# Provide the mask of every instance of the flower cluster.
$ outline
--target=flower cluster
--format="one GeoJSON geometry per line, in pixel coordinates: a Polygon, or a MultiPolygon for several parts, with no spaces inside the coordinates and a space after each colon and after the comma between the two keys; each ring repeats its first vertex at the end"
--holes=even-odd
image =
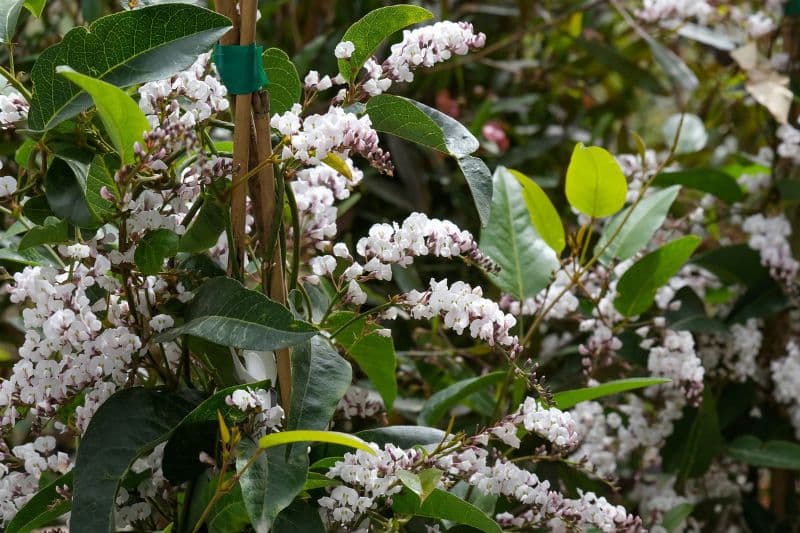
{"type": "Polygon", "coordinates": [[[760,253],[762,264],[769,269],[774,278],[788,285],[793,283],[800,268],[800,263],[794,258],[787,238],[792,234],[791,226],[788,220],[782,215],[771,217],[766,217],[761,214],[755,214],[745,219],[741,228],[750,235],[748,242],[749,246],[760,253]]]}
{"type": "Polygon", "coordinates": [[[13,128],[20,122],[26,119],[29,111],[29,104],[19,92],[11,91],[7,94],[0,94],[0,129],[9,129],[13,128]]]}
{"type": "Polygon", "coordinates": [[[780,157],[791,160],[796,163],[800,163],[800,131],[788,124],[782,124],[778,129],[776,133],[780,142],[777,148],[777,153],[780,157]]]}
{"type": "Polygon", "coordinates": [[[271,429],[279,427],[284,416],[284,411],[280,405],[274,405],[274,401],[270,392],[264,389],[258,389],[252,390],[245,388],[235,390],[232,394],[225,397],[226,404],[246,413],[254,413],[259,415],[259,426],[271,429]]]}
{"type": "Polygon", "coordinates": [[[343,419],[348,420],[354,418],[372,418],[385,411],[385,407],[379,396],[366,389],[355,386],[351,386],[339,402],[337,406],[337,412],[343,419]]]}
{"type": "Polygon", "coordinates": [[[772,380],[775,385],[775,398],[779,401],[790,406],[789,413],[798,438],[800,438],[800,345],[795,341],[790,341],[786,347],[786,356],[773,361],[770,368],[772,380]]]}
{"type": "Polygon", "coordinates": [[[703,386],[704,368],[700,359],[695,352],[695,344],[691,332],[666,330],[663,341],[663,345],[657,345],[650,348],[648,356],[647,367],[652,375],[666,377],[683,386],[688,399],[693,402],[698,403],[702,394],[703,386]]]}
{"type": "Polygon", "coordinates": [[[647,22],[656,22],[667,27],[674,27],[688,19],[697,18],[702,24],[714,11],[714,7],[704,0],[644,0],[642,8],[636,11],[636,16],[647,22]]]}

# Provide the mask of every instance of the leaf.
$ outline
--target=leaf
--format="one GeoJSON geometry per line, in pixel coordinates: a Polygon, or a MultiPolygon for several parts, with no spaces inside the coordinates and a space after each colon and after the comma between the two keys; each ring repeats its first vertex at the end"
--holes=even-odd
{"type": "Polygon", "coordinates": [[[751,248],[746,243],[716,248],[692,258],[692,263],[709,270],[726,283],[741,283],[746,286],[752,286],[757,285],[770,278],[769,271],[762,265],[759,253],[751,248]]]}
{"type": "Polygon", "coordinates": [[[419,502],[419,498],[408,490],[404,490],[393,497],[392,509],[397,513],[414,516],[420,516],[438,519],[450,520],[457,523],[471,526],[486,533],[499,533],[503,531],[496,522],[475,506],[448,492],[438,489],[434,489],[428,498],[423,502],[419,502]]]}
{"type": "Polygon", "coordinates": [[[236,348],[264,351],[274,350],[298,344],[317,334],[317,330],[309,323],[294,320],[289,310],[258,292],[246,289],[237,281],[230,278],[220,276],[208,280],[198,291],[188,307],[187,320],[185,324],[162,333],[156,337],[155,342],[165,342],[173,340],[181,335],[192,335],[219,344],[236,348]]]}
{"type": "Polygon", "coordinates": [[[199,210],[180,239],[179,246],[179,252],[194,253],[204,252],[215,246],[222,232],[224,233],[228,212],[210,196],[206,196],[199,210]]]}
{"type": "Polygon", "coordinates": [[[470,191],[479,216],[481,227],[485,227],[488,223],[491,209],[493,188],[491,172],[482,159],[469,155],[457,158],[457,162],[464,176],[470,191]]]}
{"type": "Polygon", "coordinates": [[[86,183],[84,192],[87,204],[90,211],[96,219],[105,222],[110,220],[116,213],[116,208],[112,202],[102,197],[101,191],[104,186],[116,199],[120,197],[118,188],[114,178],[114,172],[112,169],[117,167],[119,163],[110,155],[103,156],[98,155],[93,158],[88,170],[86,177],[86,183]]]}
{"type": "Polygon", "coordinates": [[[672,435],[668,438],[662,456],[665,471],[678,473],[678,483],[681,484],[687,479],[700,476],[708,470],[722,442],[716,408],[716,402],[710,387],[706,386],[703,392],[703,401],[698,409],[687,407],[682,418],[676,422],[672,435]]]}
{"type": "Polygon", "coordinates": [[[326,157],[322,159],[322,162],[349,180],[352,180],[353,177],[350,168],[343,159],[339,156],[333,153],[329,153],[326,157]]]}
{"type": "Polygon", "coordinates": [[[678,34],[682,36],[702,43],[724,51],[733,51],[736,47],[736,43],[724,33],[705,26],[701,26],[690,22],[686,22],[681,24],[678,30],[678,34]]]}
{"type": "Polygon", "coordinates": [[[26,533],[51,524],[59,517],[70,511],[71,501],[60,496],[55,489],[65,486],[72,488],[74,471],[70,471],[52,481],[33,495],[19,510],[14,517],[6,526],[5,533],[26,533]]]}
{"type": "Polygon", "coordinates": [[[752,435],[741,435],[727,445],[727,453],[732,457],[747,464],[755,466],[789,470],[800,470],[800,444],[788,441],[776,440],[764,442],[752,435]]]}
{"type": "Polygon", "coordinates": [[[70,529],[84,533],[107,533],[113,530],[115,523],[114,519],[115,499],[118,485],[136,458],[167,438],[174,427],[195,406],[183,396],[160,390],[136,387],[120,390],[103,403],[94,415],[80,443],[75,464],[71,520],[70,529]]]}
{"type": "Polygon", "coordinates": [[[675,87],[681,88],[688,93],[693,92],[699,84],[698,79],[689,67],[674,53],[660,44],[654,39],[648,35],[646,41],[650,47],[654,58],[667,75],[675,87]]]}
{"type": "Polygon", "coordinates": [[[678,185],[712,194],[729,205],[740,201],[745,197],[742,189],[733,177],[719,170],[711,168],[699,168],[659,174],[652,184],[657,187],[665,187],[671,185],[678,185]]]}
{"type": "Polygon", "coordinates": [[[77,72],[67,66],[58,66],[55,71],[88,93],[92,97],[107,134],[124,164],[131,164],[134,160],[134,143],[142,143],[144,133],[150,131],[150,126],[144,114],[135,101],[122,90],[108,83],[77,72]]]}
{"type": "Polygon", "coordinates": [[[488,374],[459,381],[437,392],[425,401],[417,420],[419,425],[432,426],[451,408],[465,398],[492,385],[502,382],[506,376],[506,371],[498,371],[488,374]]]}
{"type": "Polygon", "coordinates": [[[98,19],[87,27],[76,27],[69,31],[59,43],[48,48],[39,56],[31,72],[33,94],[28,120],[29,128],[38,131],[48,130],[89,107],[92,99],[61,76],[56,76],[56,66],[66,65],[78,72],[120,87],[164,79],[190,66],[201,53],[205,52],[231,27],[228,19],[207,9],[188,4],[165,3],[117,13],[98,19]]]}
{"type": "Polygon", "coordinates": [[[566,195],[570,205],[585,215],[597,218],[610,216],[620,210],[624,205],[627,192],[627,182],[619,165],[610,153],[602,148],[593,146],[585,147],[582,143],[578,143],[575,147],[567,171],[565,189],[566,195]]]}
{"type": "Polygon", "coordinates": [[[635,63],[623,56],[617,49],[596,40],[587,40],[579,37],[574,39],[577,44],[598,61],[607,67],[618,72],[626,82],[632,83],[637,85],[643,89],[652,93],[662,95],[666,95],[670,92],[663,86],[659,80],[648,71],[641,68],[635,63]]]}
{"type": "Polygon", "coordinates": [[[57,157],[52,162],[48,168],[44,179],[45,193],[49,206],[53,214],[75,226],[83,228],[97,228],[101,222],[91,211],[85,195],[86,185],[86,176],[77,171],[64,159],[57,157]]]}
{"type": "Polygon", "coordinates": [[[42,226],[37,226],[32,228],[23,236],[18,245],[17,250],[22,251],[26,249],[44,244],[65,243],[70,241],[70,232],[68,223],[55,217],[47,217],[42,226]]]}
{"type": "Polygon", "coordinates": [[[655,191],[642,199],[637,205],[617,214],[605,227],[594,249],[594,253],[598,254],[602,250],[601,260],[605,265],[616,259],[622,261],[632,257],[650,241],[654,233],[660,228],[680,190],[680,186],[674,186],[663,190],[655,191]],[[619,227],[630,211],[630,213],[623,227],[619,227]]]}
{"type": "MultiPolygon", "coordinates": [[[[391,409],[397,394],[396,367],[397,365],[393,339],[375,333],[380,327],[371,323],[365,317],[352,323],[336,335],[336,341],[344,347],[347,354],[351,356],[370,380],[382,398],[387,409],[391,409]]],[[[355,317],[355,312],[340,312],[332,315],[328,320],[326,324],[331,331],[335,331],[355,317]]]]}
{"type": "Polygon", "coordinates": [[[314,337],[308,341],[295,347],[292,353],[292,399],[287,424],[288,429],[322,430],[327,427],[339,402],[351,384],[352,372],[350,366],[333,348],[327,340],[320,337],[314,337]]]}
{"type": "Polygon", "coordinates": [[[12,40],[15,33],[19,15],[25,0],[0,0],[0,42],[8,43],[12,40]]]}
{"type": "Polygon", "coordinates": [[[560,267],[558,257],[539,235],[531,222],[528,210],[522,198],[521,187],[512,174],[505,167],[498,167],[493,176],[493,195],[490,219],[487,227],[482,230],[480,238],[480,249],[500,266],[500,272],[488,276],[501,290],[520,300],[533,297],[550,283],[552,273],[560,267]]]}
{"type": "MultiPolygon", "coordinates": [[[[443,441],[447,435],[443,430],[431,427],[398,425],[357,431],[355,435],[367,442],[374,443],[381,447],[389,443],[405,449],[412,448],[416,446],[428,447],[437,445],[443,441]]],[[[319,444],[312,449],[314,457],[340,457],[349,451],[346,447],[333,445],[319,444]]]]}
{"type": "Polygon", "coordinates": [[[661,519],[661,526],[669,533],[673,532],[683,523],[685,519],[689,517],[694,509],[694,504],[688,503],[681,503],[664,512],[661,519]]]}
{"type": "Polygon", "coordinates": [[[537,183],[519,171],[509,169],[510,173],[515,177],[522,188],[522,195],[528,210],[531,220],[540,236],[554,251],[558,255],[562,252],[566,244],[564,230],[561,218],[547,195],[537,183]]]}
{"type": "MultiPolygon", "coordinates": [[[[287,449],[282,446],[269,449],[258,457],[246,471],[242,472],[245,466],[259,448],[253,440],[246,438],[240,443],[236,460],[236,470],[242,474],[239,481],[242,491],[243,501],[252,526],[257,533],[265,533],[269,532],[280,513],[290,505],[298,494],[303,491],[308,473],[308,455],[305,447],[295,446],[287,456],[287,449]]],[[[276,527],[275,532],[282,531],[276,527]]]]}
{"type": "Polygon", "coordinates": [[[662,127],[662,134],[665,142],[668,146],[672,145],[677,134],[678,140],[676,146],[676,153],[681,154],[685,154],[697,152],[703,149],[706,145],[708,139],[708,135],[702,121],[697,115],[691,114],[683,114],[683,121],[681,122],[681,114],[674,114],[667,118],[662,127]],[[677,131],[680,125],[680,132],[677,131]]]}
{"type": "Polygon", "coordinates": [[[40,195],[29,198],[22,207],[22,214],[32,222],[38,225],[43,225],[48,217],[53,216],[53,213],[49,206],[47,199],[44,195],[40,195]]]}
{"type": "Polygon", "coordinates": [[[615,308],[625,317],[631,317],[647,311],[652,304],[657,290],[669,280],[683,266],[700,243],[700,237],[690,235],[671,241],[645,256],[626,271],[619,280],[617,287],[618,294],[614,301],[615,308]]]}
{"type": "Polygon", "coordinates": [[[397,31],[417,23],[433,18],[432,13],[420,7],[403,4],[375,9],[350,26],[342,37],[341,42],[349,41],[353,43],[355,48],[349,60],[338,59],[339,70],[343,77],[350,82],[354,81],[358,73],[368,58],[372,56],[380,44],[388,37],[397,31]]]}
{"type": "Polygon", "coordinates": [[[395,473],[402,483],[410,490],[418,496],[420,503],[424,503],[427,498],[436,488],[442,476],[443,472],[435,468],[429,468],[421,471],[419,474],[404,470],[399,470],[395,473]]]}
{"type": "Polygon", "coordinates": [[[35,17],[40,18],[46,4],[46,0],[26,0],[24,3],[24,7],[32,13],[35,17]]]}
{"type": "MultiPolygon", "coordinates": [[[[240,483],[235,483],[233,489],[223,495],[212,507],[205,522],[208,533],[240,533],[247,530],[250,525],[250,521],[244,501],[240,483]]],[[[201,513],[214,495],[219,476],[210,479],[205,475],[201,475],[191,499],[190,505],[189,524],[196,523],[201,513]]],[[[228,473],[224,478],[230,480],[232,473],[228,473]]]]}
{"type": "Polygon", "coordinates": [[[296,68],[286,53],[278,48],[268,48],[262,55],[262,62],[269,81],[267,87],[270,99],[270,111],[271,115],[282,114],[291,109],[294,104],[299,102],[302,95],[302,85],[296,68]]]}
{"type": "Polygon", "coordinates": [[[554,394],[554,399],[556,407],[562,410],[570,409],[579,403],[585,401],[593,400],[627,391],[633,390],[670,382],[670,379],[662,378],[647,378],[631,378],[612,381],[600,384],[592,387],[582,388],[559,392],[554,394]]]}
{"type": "Polygon", "coordinates": [[[307,501],[297,500],[290,505],[279,514],[276,519],[274,525],[274,530],[276,533],[281,532],[324,533],[326,531],[316,507],[311,506],[307,501]]]}
{"type": "Polygon", "coordinates": [[[173,231],[163,228],[149,231],[138,244],[134,254],[134,260],[141,273],[145,275],[156,275],[161,271],[165,260],[175,256],[178,251],[178,236],[173,231]]]}
{"type": "Polygon", "coordinates": [[[387,133],[458,158],[471,154],[479,148],[479,143],[466,127],[456,120],[447,115],[416,101],[394,95],[382,94],[369,99],[366,109],[375,130],[387,133]]]}
{"type": "Polygon", "coordinates": [[[680,307],[676,310],[671,309],[666,312],[665,317],[669,328],[675,330],[684,330],[696,332],[719,333],[723,334],[727,332],[728,328],[725,323],[718,319],[709,317],[706,312],[705,303],[691,288],[687,286],[677,291],[672,301],[680,301],[680,307]]]}
{"type": "Polygon", "coordinates": [[[321,442],[340,445],[358,449],[369,453],[375,456],[375,452],[364,441],[357,437],[344,433],[333,431],[307,430],[288,430],[270,434],[260,438],[258,444],[259,448],[266,449],[286,444],[311,441],[312,442],[321,442]]]}
{"type": "Polygon", "coordinates": [[[268,380],[249,384],[239,384],[221,389],[195,407],[191,412],[181,419],[174,429],[164,449],[162,468],[167,479],[176,485],[193,479],[208,467],[199,461],[199,454],[204,451],[211,454],[215,451],[218,430],[217,413],[221,414],[227,422],[237,423],[245,418],[245,414],[234,407],[227,405],[225,398],[240,389],[257,390],[271,387],[268,380]]]}

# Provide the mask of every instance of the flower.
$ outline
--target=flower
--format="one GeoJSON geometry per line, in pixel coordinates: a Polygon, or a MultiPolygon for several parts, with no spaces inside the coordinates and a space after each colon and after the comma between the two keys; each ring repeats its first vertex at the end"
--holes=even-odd
{"type": "Polygon", "coordinates": [[[350,59],[355,49],[354,43],[350,41],[342,41],[335,46],[334,53],[336,58],[341,59],[350,59]]]}

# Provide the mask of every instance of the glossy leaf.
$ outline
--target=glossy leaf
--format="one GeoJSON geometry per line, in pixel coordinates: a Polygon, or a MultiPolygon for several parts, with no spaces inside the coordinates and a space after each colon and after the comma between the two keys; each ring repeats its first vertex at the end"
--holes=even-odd
{"type": "Polygon", "coordinates": [[[372,56],[378,47],[387,37],[404,28],[423,21],[433,18],[432,13],[420,7],[402,4],[375,9],[350,26],[341,39],[342,42],[349,41],[354,44],[354,51],[348,60],[340,59],[338,63],[340,72],[347,81],[353,81],[368,58],[372,56]]]}
{"type": "Polygon", "coordinates": [[[178,236],[172,231],[164,228],[160,228],[149,232],[142,238],[134,252],[134,260],[140,272],[145,275],[156,275],[162,270],[165,260],[175,256],[178,251],[178,236]]]}
{"type": "Polygon", "coordinates": [[[259,292],[246,289],[238,281],[225,277],[217,277],[209,280],[199,289],[189,306],[186,323],[161,334],[156,338],[157,342],[171,341],[183,334],[196,336],[221,345],[244,349],[267,351],[295,345],[304,341],[315,335],[317,331],[311,324],[294,320],[288,309],[268,298],[259,292]]]}
{"type": "Polygon", "coordinates": [[[286,53],[278,48],[269,48],[262,53],[262,62],[269,81],[267,87],[270,96],[270,115],[282,114],[291,109],[294,104],[299,102],[302,95],[302,85],[296,68],[286,53]]]}
{"type": "Polygon", "coordinates": [[[520,300],[533,297],[550,283],[552,273],[559,268],[559,260],[555,253],[540,236],[531,222],[528,210],[524,202],[519,200],[522,196],[521,187],[513,175],[505,167],[498,167],[493,176],[493,195],[490,219],[487,227],[482,230],[480,238],[480,249],[500,266],[500,272],[489,275],[493,283],[503,291],[508,293],[520,300]]]}
{"type": "Polygon", "coordinates": [[[32,228],[23,236],[18,245],[17,250],[22,251],[32,247],[44,244],[50,244],[65,243],[70,241],[70,229],[68,223],[55,217],[48,217],[42,226],[36,226],[32,228]]]}
{"type": "Polygon", "coordinates": [[[727,447],[727,453],[735,459],[754,466],[790,470],[800,470],[800,444],[787,441],[776,440],[764,442],[752,435],[743,435],[732,441],[727,447]]]}
{"type": "MultiPolygon", "coordinates": [[[[367,317],[354,322],[336,335],[336,341],[345,348],[348,355],[353,358],[375,387],[383,399],[386,409],[390,410],[397,394],[396,367],[396,357],[392,338],[383,336],[375,332],[380,328],[372,323],[368,323],[367,317]]],[[[355,312],[340,312],[331,316],[327,323],[329,329],[334,332],[354,318],[355,312]]]]}
{"type": "Polygon", "coordinates": [[[653,303],[657,290],[669,280],[687,262],[691,255],[700,243],[700,237],[691,235],[677,239],[666,244],[645,256],[626,271],[619,280],[617,287],[618,294],[614,301],[615,308],[625,317],[631,317],[646,312],[653,303]]]}
{"type": "Polygon", "coordinates": [[[473,527],[486,533],[499,533],[503,531],[496,522],[477,507],[453,494],[436,488],[424,502],[420,502],[418,497],[406,489],[393,497],[392,509],[397,513],[413,516],[420,516],[448,520],[473,527]]]}
{"type": "Polygon", "coordinates": [[[122,478],[136,459],[167,438],[175,426],[195,406],[182,395],[168,393],[162,390],[141,388],[128,388],[116,393],[103,403],[94,415],[81,441],[75,464],[71,520],[69,525],[72,530],[87,533],[107,533],[115,527],[114,515],[116,491],[122,478]]]}
{"type": "Polygon", "coordinates": [[[631,207],[617,214],[605,227],[595,248],[595,254],[602,252],[601,261],[606,264],[615,259],[622,261],[631,257],[650,242],[654,233],[660,228],[680,190],[680,186],[673,186],[666,189],[654,191],[641,200],[635,207],[631,207]],[[620,228],[622,223],[627,215],[626,223],[620,228]]]}
{"type": "Polygon", "coordinates": [[[0,42],[7,43],[11,41],[16,30],[19,15],[24,4],[24,0],[0,0],[0,42]]]}
{"type": "Polygon", "coordinates": [[[144,133],[150,130],[150,126],[144,114],[134,100],[123,91],[113,85],[77,72],[69,67],[61,66],[56,68],[56,72],[78,86],[90,95],[94,102],[101,120],[114,147],[120,155],[123,164],[131,164],[134,160],[134,146],[136,142],[142,144],[144,133]]]}
{"type": "Polygon", "coordinates": [[[94,228],[99,226],[101,222],[94,214],[90,208],[85,194],[86,188],[86,176],[82,171],[71,166],[66,160],[59,158],[54,158],[47,170],[44,180],[46,197],[53,214],[75,226],[83,228],[94,228]]]}
{"type": "Polygon", "coordinates": [[[71,507],[71,501],[62,497],[56,489],[66,486],[68,490],[72,488],[74,471],[70,471],[52,481],[44,487],[38,490],[19,510],[14,517],[6,526],[4,530],[5,533],[26,533],[51,524],[59,517],[69,511],[71,507]]]}
{"type": "Polygon", "coordinates": [[[732,204],[741,201],[744,196],[743,190],[733,177],[719,170],[711,168],[698,168],[694,169],[662,173],[657,176],[653,183],[654,186],[663,187],[671,185],[679,185],[711,194],[728,204],[732,204]]]}
{"type": "Polygon", "coordinates": [[[295,347],[292,353],[292,399],[287,424],[288,429],[322,430],[327,427],[339,402],[351,384],[352,370],[349,364],[333,349],[328,340],[318,336],[295,347]]]}
{"type": "Polygon", "coordinates": [[[562,252],[566,244],[564,229],[559,215],[546,193],[537,183],[520,172],[509,168],[510,173],[515,177],[522,188],[522,196],[526,205],[532,222],[541,237],[554,251],[557,255],[562,252]]]}
{"type": "Polygon", "coordinates": [[[567,171],[565,189],[566,195],[570,205],[587,216],[598,218],[610,216],[620,210],[624,205],[627,192],[627,182],[619,165],[610,153],[602,148],[593,146],[585,147],[581,142],[575,146],[567,171]]]}
{"type": "Polygon", "coordinates": [[[417,420],[419,425],[433,426],[455,405],[473,393],[481,391],[490,386],[502,382],[506,376],[506,371],[499,371],[484,375],[459,381],[435,393],[425,402],[417,420]]]}
{"type": "Polygon", "coordinates": [[[100,18],[87,27],[76,27],[69,31],[59,43],[48,48],[40,54],[31,72],[33,95],[28,120],[29,128],[39,131],[50,129],[90,106],[91,100],[87,94],[56,73],[56,66],[66,65],[78,72],[120,87],[166,78],[190,66],[200,54],[207,51],[231,26],[228,19],[207,9],[188,4],[165,3],[128,11],[124,11],[100,18]]]}
{"type": "Polygon", "coordinates": [[[612,381],[604,383],[591,387],[582,388],[554,393],[554,398],[555,406],[562,410],[567,410],[584,401],[594,400],[619,393],[651,386],[670,382],[670,379],[645,377],[647,378],[631,378],[612,381]]]}
{"type": "Polygon", "coordinates": [[[466,155],[457,159],[458,164],[464,176],[468,186],[478,213],[481,227],[484,227],[488,224],[492,202],[493,185],[491,172],[482,159],[470,155],[466,155]]]}
{"type": "Polygon", "coordinates": [[[204,252],[215,246],[222,232],[224,232],[228,214],[225,208],[218,204],[213,198],[206,196],[199,210],[180,239],[179,246],[179,251],[189,253],[197,253],[204,252]]]}

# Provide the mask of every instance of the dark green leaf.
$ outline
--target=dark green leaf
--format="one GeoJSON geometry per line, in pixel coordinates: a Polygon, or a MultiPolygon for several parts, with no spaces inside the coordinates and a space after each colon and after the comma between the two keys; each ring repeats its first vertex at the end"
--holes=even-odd
{"type": "Polygon", "coordinates": [[[55,489],[65,486],[71,490],[73,483],[73,471],[70,471],[51,482],[37,492],[17,513],[4,529],[5,533],[26,533],[51,524],[60,516],[69,511],[71,506],[71,501],[63,499],[55,489]]]}
{"type": "MultiPolygon", "coordinates": [[[[391,409],[397,393],[396,370],[396,357],[392,338],[383,336],[376,333],[378,326],[368,322],[366,317],[352,323],[336,335],[336,341],[344,347],[347,354],[351,356],[370,380],[381,395],[387,410],[391,409]]],[[[356,313],[350,312],[339,312],[331,316],[326,323],[330,331],[335,331],[354,318],[356,313]]]]}
{"type": "Polygon", "coordinates": [[[179,251],[192,253],[203,252],[215,246],[220,235],[225,230],[226,220],[228,215],[226,210],[211,198],[206,196],[202,205],[192,221],[186,231],[181,237],[179,245],[179,251]]]}
{"type": "Polygon", "coordinates": [[[435,393],[425,402],[417,420],[419,425],[432,426],[454,406],[465,398],[474,393],[501,382],[505,379],[507,373],[502,370],[484,375],[459,381],[435,393]]]}
{"type": "Polygon", "coordinates": [[[480,249],[501,267],[499,273],[489,275],[490,279],[503,291],[508,293],[520,300],[533,297],[550,283],[552,273],[559,268],[559,260],[555,253],[538,234],[530,219],[529,211],[521,197],[521,187],[512,174],[504,167],[498,167],[493,176],[493,196],[490,219],[487,227],[482,230],[480,238],[480,249]]]}
{"type": "Polygon", "coordinates": [[[762,467],[790,470],[800,470],[800,444],[787,441],[776,440],[764,442],[752,435],[744,435],[737,438],[727,446],[727,453],[732,457],[747,464],[762,467]]]}
{"type": "Polygon", "coordinates": [[[710,318],[706,313],[705,304],[690,287],[683,287],[676,294],[673,300],[680,301],[681,305],[677,310],[668,310],[666,314],[667,323],[670,329],[679,330],[684,330],[696,332],[723,333],[727,332],[728,328],[723,321],[714,318],[710,318]]]}
{"type": "Polygon", "coordinates": [[[21,251],[36,246],[44,244],[66,243],[70,241],[70,232],[68,223],[55,217],[49,217],[44,221],[44,225],[31,228],[23,237],[18,244],[18,250],[21,251]]]}
{"type": "Polygon", "coordinates": [[[297,500],[279,514],[274,523],[274,529],[275,533],[282,532],[309,533],[325,533],[325,529],[318,511],[316,507],[312,507],[307,501],[297,500]]]}
{"type": "Polygon", "coordinates": [[[337,405],[351,384],[352,372],[350,365],[333,349],[328,340],[318,336],[295,347],[292,354],[292,400],[286,429],[321,430],[326,428],[332,417],[337,405]]]}
{"type": "Polygon", "coordinates": [[[246,289],[238,281],[225,277],[217,277],[209,280],[200,288],[189,306],[186,323],[163,333],[157,337],[156,342],[170,341],[184,334],[196,336],[224,346],[262,351],[269,351],[298,344],[315,335],[317,331],[311,324],[294,320],[288,309],[268,298],[259,292],[246,289]]]}
{"type": "Polygon", "coordinates": [[[409,5],[394,5],[373,10],[348,28],[341,40],[352,42],[356,48],[348,60],[339,59],[339,71],[347,81],[354,81],[358,73],[368,58],[372,56],[379,45],[388,37],[394,33],[406,27],[429,19],[433,17],[432,13],[420,7],[409,5]]]}
{"type": "Polygon", "coordinates": [[[28,199],[23,206],[22,210],[22,214],[32,222],[38,225],[43,225],[46,218],[54,215],[44,195],[40,195],[28,199]]]}
{"type": "Polygon", "coordinates": [[[600,398],[631,390],[638,389],[654,385],[670,382],[670,379],[660,378],[631,378],[612,381],[604,383],[591,387],[577,389],[559,392],[554,395],[555,406],[562,410],[567,410],[581,402],[600,398]]]}
{"type": "Polygon", "coordinates": [[[678,473],[678,481],[681,485],[687,479],[700,476],[707,471],[721,445],[722,439],[719,428],[715,399],[710,387],[706,387],[703,392],[703,399],[700,407],[696,409],[689,407],[685,408],[683,417],[676,423],[672,434],[667,440],[662,457],[665,471],[678,473]]]}
{"type": "Polygon", "coordinates": [[[86,185],[86,175],[76,171],[75,165],[70,165],[65,159],[55,158],[50,165],[44,179],[46,196],[51,210],[58,217],[65,220],[71,224],[83,228],[95,228],[101,223],[94,215],[90,209],[85,195],[86,185]]]}
{"type": "Polygon", "coordinates": [[[393,497],[392,509],[397,513],[406,515],[417,516],[448,520],[461,524],[472,526],[486,533],[502,533],[501,529],[497,523],[474,505],[463,500],[457,496],[436,488],[425,501],[421,503],[416,495],[406,489],[393,497]]]}
{"type": "Polygon", "coordinates": [[[230,27],[230,20],[207,9],[188,4],[167,3],[117,13],[98,19],[87,27],[76,27],[69,31],[59,43],[48,48],[39,56],[31,72],[33,95],[28,120],[29,128],[39,131],[49,129],[87,108],[91,103],[90,97],[55,72],[56,66],[65,65],[79,72],[121,87],[165,78],[191,65],[200,53],[207,51],[230,27]]]}
{"type": "Polygon", "coordinates": [[[282,114],[291,109],[294,104],[299,102],[302,95],[302,85],[297,70],[285,52],[278,48],[269,48],[262,54],[262,61],[269,81],[267,87],[270,99],[270,114],[282,114]]]}
{"type": "Polygon", "coordinates": [[[624,316],[629,317],[638,315],[648,310],[653,303],[657,290],[669,280],[683,266],[700,243],[700,238],[692,235],[683,237],[670,242],[645,256],[626,271],[619,280],[617,287],[618,294],[614,301],[615,308],[624,316]]]}
{"type": "Polygon", "coordinates": [[[654,186],[661,187],[672,185],[678,185],[712,194],[729,205],[741,201],[744,196],[742,189],[733,177],[719,170],[711,168],[700,168],[696,169],[662,173],[657,176],[653,183],[654,186]]]}
{"type": "Polygon", "coordinates": [[[481,226],[484,227],[488,224],[492,202],[492,188],[493,188],[491,172],[482,159],[470,155],[466,155],[457,159],[458,164],[464,176],[469,188],[480,219],[481,226]]]}
{"type": "Polygon", "coordinates": [[[114,519],[115,499],[118,485],[136,458],[167,438],[173,429],[194,405],[183,396],[156,389],[132,388],[119,391],[103,403],[93,417],[82,439],[78,450],[74,472],[71,529],[85,533],[107,533],[113,530],[115,523],[114,519]]]}
{"type": "Polygon", "coordinates": [[[134,260],[141,273],[145,275],[156,275],[161,271],[165,260],[175,256],[178,251],[178,236],[173,231],[163,228],[148,232],[141,240],[134,253],[134,260]]]}
{"type": "Polygon", "coordinates": [[[677,529],[683,523],[685,519],[689,517],[694,509],[694,505],[690,503],[684,503],[674,506],[663,514],[661,520],[661,526],[669,533],[671,533],[677,529]]]}
{"type": "Polygon", "coordinates": [[[101,156],[99,155],[94,157],[89,167],[86,179],[85,193],[87,204],[94,217],[104,222],[109,221],[116,212],[114,204],[110,201],[102,197],[101,191],[104,186],[115,198],[119,198],[119,193],[117,185],[114,179],[114,172],[112,169],[118,165],[118,161],[114,158],[110,156],[101,156]]]}
{"type": "Polygon", "coordinates": [[[707,269],[716,275],[725,283],[741,283],[746,286],[753,286],[762,282],[770,277],[769,271],[761,264],[760,255],[746,244],[740,244],[716,248],[692,258],[692,263],[707,269]]]}

